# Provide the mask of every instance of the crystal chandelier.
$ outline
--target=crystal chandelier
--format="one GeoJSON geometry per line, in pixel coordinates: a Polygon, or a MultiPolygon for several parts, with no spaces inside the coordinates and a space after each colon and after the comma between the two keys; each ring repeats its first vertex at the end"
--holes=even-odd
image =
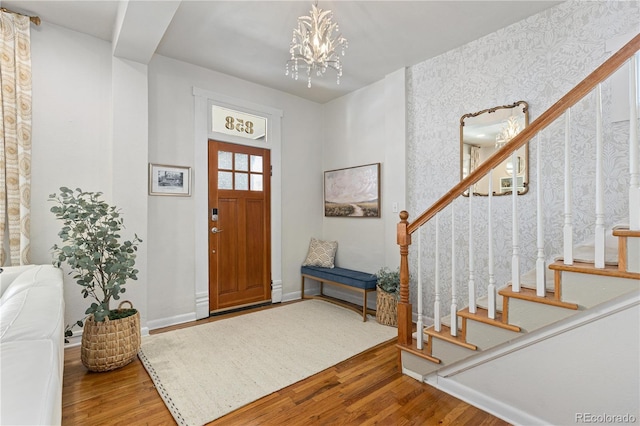
{"type": "Polygon", "coordinates": [[[338,51],[344,56],[345,50],[348,46],[347,40],[340,34],[334,36],[333,32],[338,33],[338,24],[332,21],[333,16],[330,10],[325,11],[317,7],[317,1],[311,10],[309,16],[302,16],[298,18],[298,26],[294,28],[290,49],[291,58],[287,61],[285,75],[289,75],[297,81],[299,69],[306,70],[308,83],[307,87],[311,88],[311,75],[313,70],[318,77],[322,77],[329,67],[337,71],[337,84],[340,84],[340,78],[342,74],[342,65],[338,51]]]}
{"type": "Polygon", "coordinates": [[[512,116],[507,120],[505,125],[498,134],[496,138],[495,148],[500,148],[508,142],[518,134],[521,130],[521,129],[516,117],[512,116]]]}

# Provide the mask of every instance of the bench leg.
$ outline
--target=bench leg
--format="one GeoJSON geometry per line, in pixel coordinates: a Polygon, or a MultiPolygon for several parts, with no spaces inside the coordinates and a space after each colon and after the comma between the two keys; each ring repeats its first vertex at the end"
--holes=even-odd
{"type": "Polygon", "coordinates": [[[367,309],[367,292],[365,291],[363,291],[363,322],[366,322],[367,318],[366,319],[367,309]]]}
{"type": "Polygon", "coordinates": [[[304,300],[305,298],[305,288],[304,290],[305,284],[305,278],[303,275],[301,278],[301,300],[304,300]]]}

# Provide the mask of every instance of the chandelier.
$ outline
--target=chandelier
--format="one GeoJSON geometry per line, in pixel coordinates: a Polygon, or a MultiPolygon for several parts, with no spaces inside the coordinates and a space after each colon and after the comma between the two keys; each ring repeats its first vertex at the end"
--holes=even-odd
{"type": "Polygon", "coordinates": [[[512,116],[507,120],[505,125],[498,134],[496,138],[495,148],[500,148],[508,142],[518,134],[521,130],[521,129],[516,117],[512,116]]]}
{"type": "Polygon", "coordinates": [[[338,24],[332,21],[332,11],[319,9],[316,1],[311,10],[309,16],[302,16],[298,18],[297,28],[294,28],[290,49],[291,58],[287,61],[285,75],[289,75],[297,81],[299,69],[306,70],[308,83],[307,87],[311,88],[311,75],[314,70],[318,77],[323,76],[328,68],[334,69],[337,73],[337,84],[340,84],[340,78],[342,74],[342,65],[338,51],[344,56],[345,50],[348,46],[347,40],[340,34],[334,35],[333,33],[339,33],[338,24]]]}

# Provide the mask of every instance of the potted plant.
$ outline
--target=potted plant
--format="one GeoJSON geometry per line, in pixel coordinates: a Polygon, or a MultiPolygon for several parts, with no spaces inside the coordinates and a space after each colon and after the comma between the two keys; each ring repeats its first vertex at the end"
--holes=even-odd
{"type": "Polygon", "coordinates": [[[54,255],[53,264],[58,267],[65,262],[71,269],[71,274],[81,288],[82,297],[94,299],[86,311],[88,316],[65,328],[65,338],[72,336],[72,328],[77,325],[83,328],[81,355],[83,364],[91,371],[106,371],[126,365],[134,359],[140,347],[139,313],[131,305],[129,309],[122,309],[123,301],[117,309],[110,309],[110,301],[120,299],[120,295],[126,291],[124,285],[130,280],[136,280],[139,271],[134,268],[137,249],[142,240],[136,235],[131,241],[121,241],[120,233],[124,226],[119,210],[102,200],[100,192],[85,192],[78,188],[74,191],[66,187],[61,187],[59,194],[51,194],[48,200],[57,203],[50,210],[64,224],[58,234],[62,241],[61,245],[55,244],[52,248],[54,255]]]}
{"type": "Polygon", "coordinates": [[[377,278],[377,287],[376,318],[379,323],[392,326],[397,326],[397,304],[399,299],[400,277],[399,268],[393,271],[386,267],[382,267],[376,274],[377,278]]]}

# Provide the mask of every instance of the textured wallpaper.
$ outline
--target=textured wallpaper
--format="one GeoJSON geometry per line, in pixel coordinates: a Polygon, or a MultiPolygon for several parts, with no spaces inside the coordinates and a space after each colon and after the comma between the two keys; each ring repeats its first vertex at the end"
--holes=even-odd
{"type": "MultiPolygon", "coordinates": [[[[640,19],[640,1],[570,1],[408,69],[408,145],[407,149],[408,205],[410,221],[427,208],[459,181],[459,119],[464,114],[521,100],[529,102],[530,123],[610,56],[605,50],[605,42],[614,37],[638,30],[640,19]]],[[[540,147],[533,140],[529,147],[530,191],[518,197],[521,268],[522,274],[535,266],[536,254],[536,151],[541,148],[545,238],[545,255],[548,260],[562,252],[564,141],[564,120],[559,120],[540,134],[540,147]]],[[[574,242],[593,239],[595,217],[595,96],[593,92],[572,109],[572,149],[574,242]]],[[[467,198],[461,198],[440,213],[440,283],[442,312],[447,313],[451,302],[452,258],[455,258],[455,276],[459,309],[467,305],[469,219],[467,198]],[[455,221],[453,234],[451,228],[452,209],[455,221]]],[[[611,123],[607,110],[611,102],[610,86],[605,83],[602,88],[604,110],[605,224],[607,228],[627,221],[628,151],[628,122],[611,123]]],[[[511,197],[493,197],[495,274],[497,287],[503,287],[511,277],[511,197]]],[[[477,295],[485,295],[488,281],[487,197],[474,197],[472,201],[477,295]]],[[[433,317],[434,286],[433,282],[435,229],[432,222],[421,230],[421,265],[424,288],[425,315],[433,317]]],[[[416,311],[417,235],[410,249],[411,299],[416,311]]]]}

